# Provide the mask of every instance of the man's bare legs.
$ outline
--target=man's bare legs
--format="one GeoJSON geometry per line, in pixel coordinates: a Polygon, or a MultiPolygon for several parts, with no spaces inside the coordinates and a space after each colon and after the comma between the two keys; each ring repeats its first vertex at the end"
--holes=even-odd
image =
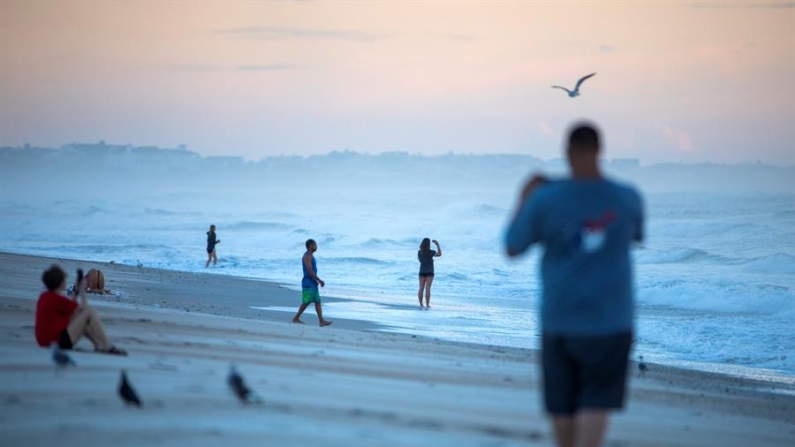
{"type": "Polygon", "coordinates": [[[426,277],[425,286],[425,302],[426,308],[430,308],[431,287],[434,277],[430,275],[426,277]]]}
{"type": "Polygon", "coordinates": [[[299,308],[295,316],[293,317],[292,321],[293,323],[304,324],[300,319],[301,316],[303,312],[307,309],[308,305],[308,303],[302,303],[299,308]]]}
{"type": "Polygon", "coordinates": [[[608,412],[601,410],[585,410],[580,412],[575,417],[563,416],[553,417],[553,425],[558,447],[600,447],[608,422],[608,412]]]}
{"type": "MultiPolygon", "coordinates": [[[[333,321],[325,320],[322,315],[322,310],[321,303],[315,301],[315,309],[319,320],[319,324],[321,327],[330,325],[333,321]]],[[[292,321],[294,323],[301,324],[305,324],[299,319],[303,313],[308,307],[309,303],[302,303],[292,321]]]]}
{"type": "Polygon", "coordinates": [[[597,447],[601,445],[608,423],[609,414],[607,411],[594,409],[590,410],[586,409],[578,413],[575,419],[577,439],[576,447],[597,447]]]}
{"type": "Polygon", "coordinates": [[[425,288],[425,285],[427,277],[425,276],[419,276],[419,285],[418,296],[419,304],[422,309],[423,306],[423,292],[425,288]]]}
{"type": "Polygon", "coordinates": [[[316,312],[318,316],[319,322],[319,324],[321,327],[330,325],[332,322],[328,320],[325,320],[322,315],[322,310],[321,303],[319,302],[315,302],[315,306],[316,312]]]}
{"type": "Polygon", "coordinates": [[[552,416],[552,423],[558,447],[574,447],[575,433],[575,429],[574,418],[570,416],[552,416]]]}
{"type": "Polygon", "coordinates": [[[73,344],[77,343],[81,336],[84,336],[92,342],[96,351],[104,352],[109,350],[112,346],[105,332],[100,319],[93,308],[89,307],[82,307],[75,312],[67,329],[71,340],[73,344]]]}

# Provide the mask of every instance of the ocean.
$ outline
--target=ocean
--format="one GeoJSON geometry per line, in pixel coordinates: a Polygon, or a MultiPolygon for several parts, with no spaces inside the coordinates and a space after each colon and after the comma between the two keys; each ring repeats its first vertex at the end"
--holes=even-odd
{"type": "MultiPolygon", "coordinates": [[[[19,202],[9,198],[0,203],[0,232],[3,236],[3,250],[16,253],[81,259],[254,278],[282,283],[299,291],[301,275],[300,260],[307,237],[317,240],[319,276],[327,282],[321,294],[349,299],[324,304],[326,317],[366,320],[385,325],[386,330],[444,339],[503,346],[535,348],[540,340],[537,313],[540,287],[537,269],[540,251],[537,247],[519,260],[510,260],[503,254],[502,236],[519,188],[460,191],[456,188],[358,191],[348,194],[323,189],[322,184],[313,193],[285,190],[248,191],[236,194],[152,194],[125,201],[87,199],[19,202]],[[423,236],[440,240],[444,255],[437,259],[430,311],[419,310],[417,299],[417,250],[423,236]],[[206,233],[210,224],[217,225],[219,266],[204,270],[206,233]]],[[[679,193],[646,193],[646,241],[634,250],[637,309],[635,355],[640,354],[649,362],[791,381],[795,370],[795,195],[755,193],[679,193]]],[[[286,320],[296,308],[272,308],[264,295],[257,306],[284,312],[286,320]]]]}

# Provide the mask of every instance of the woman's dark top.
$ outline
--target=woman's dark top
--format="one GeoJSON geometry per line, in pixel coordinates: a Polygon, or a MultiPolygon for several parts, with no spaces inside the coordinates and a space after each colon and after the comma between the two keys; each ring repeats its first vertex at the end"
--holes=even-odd
{"type": "Polygon", "coordinates": [[[216,234],[217,233],[208,231],[207,234],[207,252],[211,252],[216,249],[215,248],[215,247],[217,243],[216,234]]]}
{"type": "Polygon", "coordinates": [[[419,274],[434,274],[434,263],[433,259],[437,253],[435,250],[431,250],[425,253],[424,254],[422,250],[418,250],[418,259],[420,263],[420,267],[419,274]]]}

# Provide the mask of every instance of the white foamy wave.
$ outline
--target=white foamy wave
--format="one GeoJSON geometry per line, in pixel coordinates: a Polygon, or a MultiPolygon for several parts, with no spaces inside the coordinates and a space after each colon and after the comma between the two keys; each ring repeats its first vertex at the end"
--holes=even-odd
{"type": "Polygon", "coordinates": [[[253,231],[261,230],[265,231],[282,230],[289,230],[295,227],[292,225],[276,222],[239,221],[241,222],[236,222],[225,224],[223,228],[230,230],[253,231]]]}
{"type": "Polygon", "coordinates": [[[360,266],[375,265],[380,265],[385,266],[394,264],[393,262],[387,261],[366,257],[334,257],[332,258],[326,258],[325,260],[330,263],[340,263],[349,265],[351,264],[360,266]]]}
{"type": "Polygon", "coordinates": [[[678,247],[673,249],[664,251],[651,249],[638,250],[635,254],[635,260],[640,263],[651,264],[674,263],[682,263],[725,259],[720,256],[712,254],[702,250],[691,248],[684,248],[678,247]]]}
{"type": "Polygon", "coordinates": [[[722,312],[765,314],[786,313],[790,315],[795,315],[795,292],[787,287],[764,284],[753,284],[725,279],[714,280],[705,278],[660,281],[642,285],[638,291],[638,299],[640,303],[648,305],[666,306],[674,308],[722,312]]]}
{"type": "MultiPolygon", "coordinates": [[[[362,248],[376,248],[380,249],[389,248],[406,248],[406,242],[398,240],[385,238],[371,238],[360,244],[358,246],[362,248]]],[[[416,241],[417,245],[419,245],[419,241],[416,241]]]]}
{"type": "Polygon", "coordinates": [[[16,217],[35,213],[39,211],[39,209],[35,207],[25,204],[21,204],[11,201],[7,201],[2,208],[2,214],[9,217],[13,216],[16,217]]]}
{"type": "Polygon", "coordinates": [[[456,202],[447,205],[442,208],[442,214],[452,219],[468,218],[477,219],[492,218],[503,219],[507,213],[507,210],[489,204],[483,203],[476,204],[461,202],[456,202]]]}
{"type": "Polygon", "coordinates": [[[753,234],[762,230],[762,227],[753,223],[743,222],[709,221],[689,221],[667,222],[663,225],[657,224],[650,229],[648,237],[652,238],[656,237],[675,238],[685,240],[689,240],[693,238],[716,237],[741,237],[746,234],[753,234]]]}
{"type": "Polygon", "coordinates": [[[144,208],[144,213],[149,215],[162,216],[199,216],[203,214],[199,212],[185,212],[169,210],[157,208],[144,208]]]}
{"type": "Polygon", "coordinates": [[[635,348],[636,352],[644,353],[647,360],[664,362],[668,359],[682,359],[704,363],[751,366],[782,371],[795,371],[795,357],[791,348],[795,345],[795,334],[781,321],[758,321],[752,326],[748,324],[748,317],[740,316],[732,317],[704,314],[691,316],[684,319],[690,324],[677,324],[673,331],[671,318],[642,318],[638,325],[638,343],[635,348]],[[759,349],[760,342],[764,344],[765,349],[759,349]]]}
{"type": "Polygon", "coordinates": [[[758,258],[749,262],[744,266],[744,270],[750,272],[784,274],[795,274],[795,256],[782,253],[775,253],[775,254],[758,258]]]}
{"type": "Polygon", "coordinates": [[[88,207],[83,209],[79,211],[77,211],[77,213],[85,216],[93,216],[99,214],[106,214],[110,213],[110,211],[104,208],[96,206],[90,206],[88,207]]]}
{"type": "Polygon", "coordinates": [[[795,219],[795,210],[782,210],[784,211],[779,211],[774,214],[774,217],[784,219],[795,219]]]}

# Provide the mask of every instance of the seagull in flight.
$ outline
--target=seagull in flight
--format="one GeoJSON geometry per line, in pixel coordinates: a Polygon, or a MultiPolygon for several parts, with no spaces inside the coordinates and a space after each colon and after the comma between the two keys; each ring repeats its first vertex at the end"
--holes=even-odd
{"type": "Polygon", "coordinates": [[[574,98],[580,95],[579,89],[583,82],[597,74],[594,72],[579,79],[576,84],[574,90],[570,90],[564,87],[555,85],[551,87],[561,89],[566,91],[569,97],[574,98]]]}

